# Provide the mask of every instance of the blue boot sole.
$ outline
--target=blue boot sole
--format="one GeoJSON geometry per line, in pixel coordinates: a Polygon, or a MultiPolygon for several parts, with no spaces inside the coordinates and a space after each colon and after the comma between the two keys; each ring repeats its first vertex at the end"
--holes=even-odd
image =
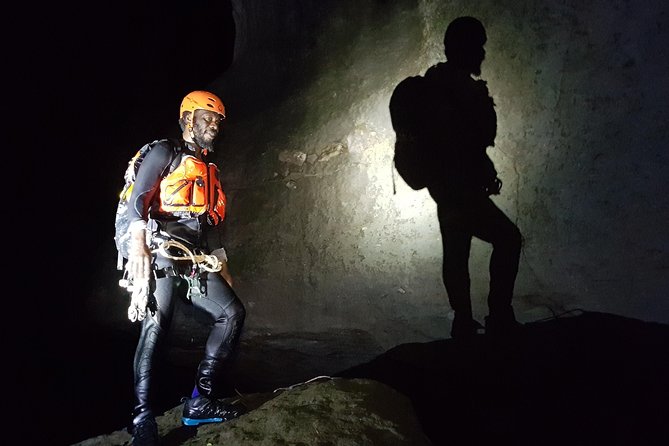
{"type": "Polygon", "coordinates": [[[183,417],[182,420],[183,424],[187,426],[196,426],[201,424],[212,423],[219,423],[223,421],[223,419],[221,418],[217,418],[197,419],[187,418],[183,417]]]}

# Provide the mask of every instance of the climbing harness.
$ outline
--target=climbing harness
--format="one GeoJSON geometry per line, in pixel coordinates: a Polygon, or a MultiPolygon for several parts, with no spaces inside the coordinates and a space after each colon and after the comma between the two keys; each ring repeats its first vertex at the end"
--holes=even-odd
{"type": "MultiPolygon", "coordinates": [[[[174,240],[159,240],[156,248],[151,250],[152,254],[159,254],[167,258],[178,261],[190,261],[192,266],[188,274],[179,275],[171,268],[167,271],[154,271],[154,275],[163,277],[170,275],[183,277],[188,283],[188,290],[187,295],[188,299],[206,296],[206,288],[200,277],[200,271],[213,272],[219,272],[222,268],[222,263],[216,256],[209,254],[195,253],[184,244],[174,240]],[[172,247],[182,251],[181,255],[169,253],[172,247]]],[[[128,276],[128,272],[125,268],[123,276],[119,281],[119,286],[126,289],[131,295],[131,301],[128,310],[128,318],[132,322],[145,320],[150,290],[150,279],[141,280],[136,282],[128,276]]]]}

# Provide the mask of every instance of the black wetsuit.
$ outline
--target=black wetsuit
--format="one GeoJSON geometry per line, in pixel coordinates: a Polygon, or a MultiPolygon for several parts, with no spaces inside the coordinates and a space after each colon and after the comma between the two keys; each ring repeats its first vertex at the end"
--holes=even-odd
{"type": "MultiPolygon", "coordinates": [[[[154,210],[162,176],[179,161],[174,157],[181,157],[184,153],[195,156],[195,151],[181,141],[182,148],[176,150],[170,142],[163,141],[156,144],[147,154],[139,168],[128,208],[129,222],[144,220],[153,233],[163,238],[173,239],[185,244],[192,249],[198,249],[207,254],[221,246],[217,231],[207,223],[205,216],[187,217],[177,217],[160,215],[154,210]]],[[[221,380],[238,341],[245,317],[244,306],[233,290],[219,273],[210,273],[202,271],[200,275],[200,290],[206,290],[203,294],[185,300],[208,315],[212,322],[212,328],[205,345],[204,356],[199,364],[196,377],[196,385],[201,394],[214,397],[222,396],[221,380]]],[[[135,425],[151,414],[153,368],[156,351],[170,326],[177,296],[185,298],[182,287],[177,287],[194,265],[189,261],[178,261],[156,254],[154,258],[154,268],[156,272],[155,289],[149,299],[149,313],[144,320],[134,359],[135,393],[137,399],[134,414],[135,425]]]]}

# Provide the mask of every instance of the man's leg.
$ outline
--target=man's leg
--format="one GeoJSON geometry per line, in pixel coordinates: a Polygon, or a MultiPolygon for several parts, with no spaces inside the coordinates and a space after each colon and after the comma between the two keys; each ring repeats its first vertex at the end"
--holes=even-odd
{"type": "Polygon", "coordinates": [[[155,301],[155,313],[148,312],[143,322],[140,336],[135,353],[133,366],[134,370],[134,382],[136,402],[133,412],[133,445],[152,445],[157,444],[157,427],[151,405],[151,401],[153,392],[152,383],[154,372],[153,367],[160,344],[169,327],[173,311],[173,295],[175,283],[175,278],[171,277],[157,279],[153,297],[155,301]]]}
{"type": "Polygon", "coordinates": [[[193,305],[205,311],[212,317],[213,325],[205,346],[205,354],[198,367],[196,379],[196,386],[198,395],[191,398],[184,404],[183,419],[184,424],[195,425],[211,422],[219,422],[234,418],[241,414],[240,407],[230,405],[218,399],[223,396],[223,381],[234,356],[245,318],[245,310],[241,302],[227,282],[217,273],[208,273],[206,283],[206,297],[194,297],[192,301],[193,305]]]}

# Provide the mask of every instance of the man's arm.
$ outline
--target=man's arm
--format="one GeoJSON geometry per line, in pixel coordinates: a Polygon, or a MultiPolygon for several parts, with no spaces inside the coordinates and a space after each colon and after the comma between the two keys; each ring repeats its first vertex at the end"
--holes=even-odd
{"type": "Polygon", "coordinates": [[[152,257],[146,239],[146,226],[149,216],[149,209],[157,191],[163,174],[171,162],[173,150],[167,143],[159,143],[147,153],[138,170],[127,210],[128,214],[130,238],[128,261],[126,268],[130,279],[134,281],[148,280],[150,278],[152,257]]]}

